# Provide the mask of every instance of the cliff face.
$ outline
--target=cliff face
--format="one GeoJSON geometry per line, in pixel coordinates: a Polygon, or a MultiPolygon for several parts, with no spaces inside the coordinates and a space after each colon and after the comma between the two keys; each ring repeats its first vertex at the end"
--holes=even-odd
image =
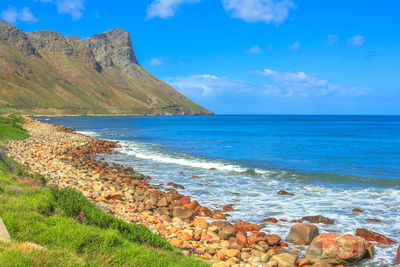
{"type": "Polygon", "coordinates": [[[132,47],[132,43],[129,33],[121,29],[114,29],[83,39],[76,37],[65,37],[54,31],[41,31],[29,33],[25,33],[4,21],[0,21],[0,112],[6,113],[18,110],[26,114],[69,115],[93,114],[212,114],[211,112],[194,103],[165,83],[150,74],[139,65],[132,47]]]}

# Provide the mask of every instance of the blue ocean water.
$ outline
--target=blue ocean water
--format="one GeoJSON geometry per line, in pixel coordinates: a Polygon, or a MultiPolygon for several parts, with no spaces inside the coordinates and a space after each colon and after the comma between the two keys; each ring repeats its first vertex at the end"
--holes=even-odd
{"type": "MultiPolygon", "coordinates": [[[[60,117],[38,118],[42,121],[85,130],[81,133],[105,139],[116,140],[122,143],[122,154],[109,156],[106,160],[131,166],[139,172],[151,176],[153,184],[166,184],[171,181],[186,186],[182,193],[191,195],[202,204],[216,208],[226,204],[233,204],[235,209],[231,214],[230,220],[241,219],[258,222],[267,217],[290,220],[309,215],[320,214],[337,220],[333,226],[321,226],[323,231],[354,234],[356,227],[363,227],[380,232],[396,240],[400,227],[400,116],[323,116],[289,115],[218,115],[214,116],[123,117],[60,117]],[[295,197],[283,197],[276,194],[280,189],[295,193],[295,197]],[[366,218],[382,219],[382,223],[365,222],[366,218]],[[366,210],[358,215],[350,211],[357,207],[366,210]]],[[[285,236],[291,224],[268,225],[267,231],[277,232],[285,236]]],[[[378,250],[379,256],[389,261],[395,254],[395,246],[378,250]]]]}

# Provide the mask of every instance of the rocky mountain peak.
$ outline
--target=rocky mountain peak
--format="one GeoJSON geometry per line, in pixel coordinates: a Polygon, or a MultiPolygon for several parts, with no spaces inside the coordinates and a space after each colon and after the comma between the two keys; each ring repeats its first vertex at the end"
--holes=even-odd
{"type": "Polygon", "coordinates": [[[20,30],[16,28],[10,24],[4,21],[0,20],[0,39],[8,42],[13,48],[22,53],[22,54],[27,56],[32,55],[37,55],[37,54],[36,50],[29,40],[26,34],[20,30]]]}

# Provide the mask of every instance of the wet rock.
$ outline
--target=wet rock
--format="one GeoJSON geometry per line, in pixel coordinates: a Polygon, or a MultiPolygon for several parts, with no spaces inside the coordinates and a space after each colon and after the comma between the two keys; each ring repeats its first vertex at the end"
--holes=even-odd
{"type": "Polygon", "coordinates": [[[366,221],[371,222],[383,222],[379,219],[371,218],[367,218],[366,221]]]}
{"type": "Polygon", "coordinates": [[[274,224],[278,222],[279,221],[275,218],[268,218],[261,220],[266,223],[274,223],[274,224]]]}
{"type": "Polygon", "coordinates": [[[397,251],[397,255],[396,256],[398,262],[400,259],[400,246],[399,244],[397,251]]]}
{"type": "Polygon", "coordinates": [[[329,224],[333,224],[334,222],[334,221],[328,218],[321,215],[317,215],[315,216],[307,216],[302,218],[302,221],[307,221],[311,223],[318,223],[329,224]]]}
{"type": "Polygon", "coordinates": [[[214,212],[211,216],[212,219],[218,220],[222,220],[226,219],[226,217],[223,213],[217,212],[215,214],[214,212]]]}
{"type": "Polygon", "coordinates": [[[357,213],[361,213],[364,211],[358,208],[355,208],[351,211],[357,213]]]}
{"type": "Polygon", "coordinates": [[[190,219],[194,216],[194,212],[190,210],[186,209],[182,207],[175,207],[173,210],[173,216],[184,220],[186,219],[190,219]]]}
{"type": "Polygon", "coordinates": [[[295,194],[294,193],[290,193],[286,191],[282,190],[280,190],[280,192],[279,190],[277,194],[280,195],[285,195],[294,196],[295,194]]]}
{"type": "Polygon", "coordinates": [[[266,267],[295,267],[296,265],[297,256],[293,254],[287,253],[282,253],[272,256],[268,263],[267,262],[266,267]]]}
{"type": "Polygon", "coordinates": [[[280,243],[281,239],[282,238],[278,235],[274,234],[266,234],[266,240],[268,244],[268,245],[273,246],[278,245],[280,243]]]}
{"type": "Polygon", "coordinates": [[[374,246],[363,238],[346,235],[342,236],[337,234],[321,234],[315,237],[307,250],[305,256],[311,263],[315,263],[322,260],[332,264],[344,264],[356,262],[366,257],[371,259],[373,255],[374,246]]]}
{"type": "Polygon", "coordinates": [[[230,205],[225,205],[224,207],[223,205],[223,210],[224,212],[233,211],[233,207],[230,205]]]}
{"type": "Polygon", "coordinates": [[[235,223],[235,228],[236,228],[238,232],[247,232],[258,231],[259,229],[258,225],[257,224],[253,224],[245,221],[240,220],[236,222],[235,223]]]}
{"type": "Polygon", "coordinates": [[[186,203],[185,206],[186,208],[194,211],[198,209],[200,206],[200,204],[195,200],[189,203],[186,203]]]}
{"type": "Polygon", "coordinates": [[[296,224],[292,226],[288,235],[286,238],[286,241],[289,242],[300,245],[300,244],[304,244],[309,245],[315,237],[319,235],[319,233],[318,229],[315,225],[309,224],[296,224]]]}
{"type": "Polygon", "coordinates": [[[174,188],[180,189],[184,189],[186,188],[182,185],[171,182],[170,182],[166,185],[169,186],[170,186],[174,188]]]}
{"type": "Polygon", "coordinates": [[[389,238],[383,235],[363,228],[358,228],[357,230],[356,228],[356,233],[355,235],[363,238],[368,241],[372,241],[384,244],[394,244],[395,242],[389,238]]]}
{"type": "Polygon", "coordinates": [[[198,215],[202,217],[209,217],[211,213],[211,210],[205,207],[200,207],[198,211],[197,212],[198,215]]]}
{"type": "Polygon", "coordinates": [[[236,238],[241,241],[244,245],[245,246],[249,245],[248,244],[248,240],[245,232],[240,232],[242,233],[237,233],[236,238]]]}
{"type": "Polygon", "coordinates": [[[190,203],[190,196],[185,196],[181,198],[178,200],[178,202],[183,204],[190,203]]]}

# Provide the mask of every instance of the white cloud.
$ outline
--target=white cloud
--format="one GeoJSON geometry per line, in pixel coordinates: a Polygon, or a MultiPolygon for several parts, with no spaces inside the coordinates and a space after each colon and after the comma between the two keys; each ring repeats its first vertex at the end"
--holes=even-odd
{"type": "Polygon", "coordinates": [[[147,11],[147,17],[150,18],[158,17],[163,18],[167,18],[172,17],[174,16],[176,12],[183,3],[195,3],[200,1],[202,0],[155,0],[148,6],[147,11]]]}
{"type": "Polygon", "coordinates": [[[360,46],[364,44],[365,40],[365,38],[364,37],[360,35],[355,35],[357,36],[354,36],[348,39],[347,44],[349,45],[356,46],[360,46]]]}
{"type": "Polygon", "coordinates": [[[163,64],[163,62],[161,58],[152,58],[150,61],[150,65],[153,66],[159,66],[163,64]]]}
{"type": "Polygon", "coordinates": [[[6,21],[10,23],[16,23],[17,21],[30,22],[34,22],[38,21],[38,20],[30,10],[28,7],[24,7],[20,10],[17,10],[15,7],[11,6],[6,10],[1,11],[1,18],[6,21]]]}
{"type": "Polygon", "coordinates": [[[280,72],[269,69],[265,69],[263,70],[253,72],[256,74],[268,77],[271,83],[264,84],[264,89],[263,94],[268,95],[288,97],[297,96],[301,97],[320,96],[332,95],[347,96],[357,96],[365,94],[372,90],[369,88],[354,86],[345,86],[331,83],[325,79],[321,79],[313,75],[307,74],[303,72],[280,72]]]}
{"type": "Polygon", "coordinates": [[[67,14],[71,15],[73,19],[80,19],[83,15],[82,11],[84,10],[84,4],[85,0],[57,0],[56,3],[58,9],[58,13],[63,14],[67,14]]]}
{"type": "Polygon", "coordinates": [[[289,49],[295,51],[299,50],[301,46],[300,42],[298,41],[295,42],[289,46],[289,49]]]}
{"type": "Polygon", "coordinates": [[[331,46],[336,44],[339,40],[339,36],[335,35],[331,35],[333,34],[329,35],[328,36],[327,44],[331,46]]]}
{"type": "Polygon", "coordinates": [[[258,45],[254,45],[254,46],[244,51],[245,54],[259,54],[263,51],[262,50],[258,45]]]}
{"type": "Polygon", "coordinates": [[[297,7],[291,0],[222,0],[223,7],[232,17],[241,19],[247,22],[259,22],[272,23],[279,24],[283,22],[288,18],[289,10],[297,7]]]}
{"type": "Polygon", "coordinates": [[[165,79],[170,85],[182,93],[190,98],[211,98],[222,94],[228,91],[232,91],[236,93],[246,91],[251,89],[248,82],[238,80],[234,80],[224,77],[219,77],[214,75],[206,74],[201,75],[192,75],[184,77],[177,77],[169,78],[165,79]]]}

